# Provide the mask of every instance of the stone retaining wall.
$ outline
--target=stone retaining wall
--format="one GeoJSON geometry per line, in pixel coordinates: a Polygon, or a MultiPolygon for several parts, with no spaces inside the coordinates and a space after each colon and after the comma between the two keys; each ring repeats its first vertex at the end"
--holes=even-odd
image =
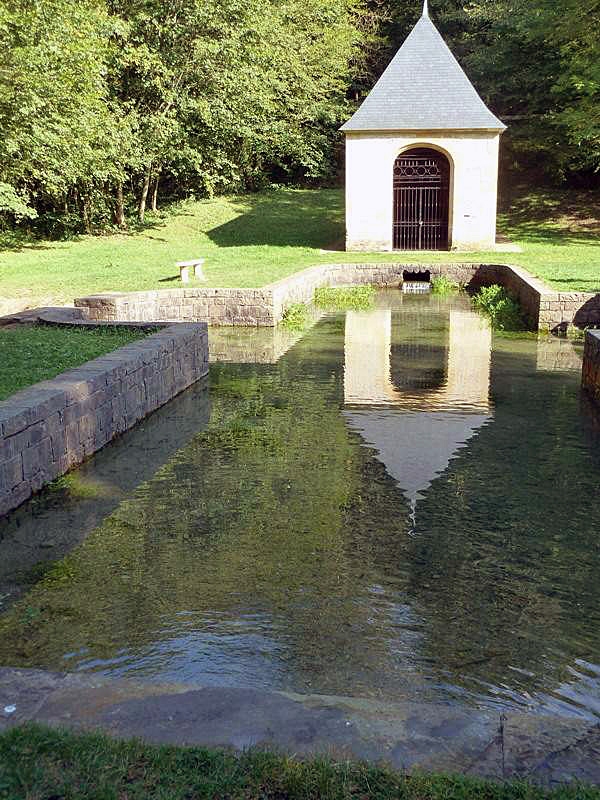
{"type": "Polygon", "coordinates": [[[432,275],[445,274],[466,285],[482,266],[477,264],[420,264],[380,263],[376,264],[338,264],[316,265],[259,289],[192,288],[95,295],[76,299],[75,306],[83,311],[89,320],[97,321],[174,322],[202,320],[213,326],[274,326],[280,322],[286,309],[295,303],[312,301],[315,288],[326,285],[371,284],[379,286],[401,285],[404,271],[430,271],[432,275]]]}
{"type": "Polygon", "coordinates": [[[400,286],[404,273],[429,271],[432,277],[443,275],[464,285],[501,284],[517,297],[535,329],[555,331],[565,329],[571,324],[581,327],[600,323],[600,294],[557,292],[519,267],[507,264],[448,263],[424,263],[324,264],[313,266],[259,289],[200,288],[160,290],[143,292],[105,294],[76,299],[74,304],[86,313],[90,320],[105,321],[185,321],[202,320],[213,326],[273,326],[279,323],[286,309],[293,304],[312,301],[315,287],[368,284],[378,286],[400,286]]]}
{"type": "Polygon", "coordinates": [[[583,386],[600,405],[600,331],[588,331],[586,334],[583,364],[583,386]]]}
{"type": "Polygon", "coordinates": [[[274,326],[278,320],[273,319],[272,294],[268,286],[262,289],[191,288],[104,294],[75,299],[75,306],[86,310],[88,319],[96,321],[125,321],[146,322],[150,321],[179,322],[206,321],[209,325],[274,326]]]}
{"type": "Polygon", "coordinates": [[[505,287],[519,302],[530,322],[532,329],[554,332],[564,331],[571,325],[583,328],[591,324],[600,324],[600,295],[591,293],[558,292],[522,268],[514,265],[481,265],[474,280],[475,284],[487,284],[496,283],[505,287]]]}
{"type": "Polygon", "coordinates": [[[110,441],[208,373],[208,337],[206,323],[171,326],[53,378],[20,391],[0,403],[0,516],[17,507],[46,484],[79,464],[110,441]]]}

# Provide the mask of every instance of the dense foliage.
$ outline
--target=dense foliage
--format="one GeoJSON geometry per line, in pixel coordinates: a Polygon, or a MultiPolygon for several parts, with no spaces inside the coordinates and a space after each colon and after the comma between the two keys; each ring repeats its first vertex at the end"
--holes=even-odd
{"type": "MultiPolygon", "coordinates": [[[[0,219],[5,225],[23,222],[51,235],[125,225],[134,209],[142,222],[147,205],[155,208],[159,192],[177,196],[254,189],[273,183],[320,183],[333,181],[340,173],[342,143],[338,128],[373,84],[414,23],[421,8],[412,0],[170,0],[1,0],[0,13],[0,219]]],[[[536,0],[532,4],[507,0],[433,0],[432,17],[487,102],[509,125],[504,151],[513,166],[540,166],[555,179],[574,178],[595,186],[600,162],[600,8],[594,0],[536,0]]]]}
{"type": "Polygon", "coordinates": [[[148,203],[155,204],[160,181],[180,193],[195,192],[205,195],[231,188],[255,188],[271,181],[328,178],[337,128],[350,111],[346,95],[368,39],[371,13],[357,0],[171,0],[5,0],[0,6],[0,211],[17,219],[42,217],[47,233],[55,226],[68,229],[80,223],[86,229],[109,223],[124,226],[128,201],[134,196],[140,221],[148,203]]]}

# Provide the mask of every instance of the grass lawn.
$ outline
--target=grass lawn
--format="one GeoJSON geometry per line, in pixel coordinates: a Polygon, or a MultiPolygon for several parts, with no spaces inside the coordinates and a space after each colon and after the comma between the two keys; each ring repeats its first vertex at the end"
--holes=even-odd
{"type": "Polygon", "coordinates": [[[0,329],[0,402],[16,391],[34,383],[51,378],[66,370],[77,366],[144,336],[142,331],[123,328],[97,329],[19,325],[0,329]]]}
{"type": "Polygon", "coordinates": [[[505,202],[499,220],[500,230],[524,248],[523,254],[473,253],[396,253],[380,254],[320,253],[320,249],[340,247],[344,238],[343,193],[338,189],[304,190],[282,189],[244,196],[185,202],[152,217],[142,230],[59,242],[18,240],[6,234],[0,238],[0,315],[18,307],[68,303],[78,296],[91,293],[181,287],[175,264],[177,260],[206,257],[206,286],[260,286],[315,263],[340,261],[459,260],[507,261],[520,264],[562,290],[600,291],[600,203],[590,192],[546,191],[528,192],[513,190],[511,199],[505,202]]]}
{"type": "Polygon", "coordinates": [[[0,736],[0,798],[10,800],[56,799],[83,800],[196,800],[202,798],[225,798],[229,800],[344,800],[352,798],[363,800],[518,800],[599,800],[600,790],[581,787],[559,789],[551,792],[521,783],[499,784],[471,778],[420,775],[408,776],[379,767],[345,762],[338,764],[325,760],[300,761],[268,753],[250,752],[238,757],[228,753],[197,748],[155,747],[136,742],[116,742],[99,735],[76,735],[33,726],[15,729],[0,736]]]}

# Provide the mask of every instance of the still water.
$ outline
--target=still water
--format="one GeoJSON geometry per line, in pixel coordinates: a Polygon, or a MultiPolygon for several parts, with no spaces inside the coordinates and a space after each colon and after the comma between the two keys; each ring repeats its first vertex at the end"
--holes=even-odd
{"type": "Polygon", "coordinates": [[[325,315],[302,338],[270,332],[216,332],[215,349],[223,359],[261,363],[213,363],[208,387],[198,384],[88,463],[54,491],[48,491],[0,525],[0,663],[163,681],[395,699],[409,698],[600,717],[600,419],[580,392],[580,352],[570,342],[493,334],[462,297],[447,300],[382,291],[371,311],[325,315]]]}

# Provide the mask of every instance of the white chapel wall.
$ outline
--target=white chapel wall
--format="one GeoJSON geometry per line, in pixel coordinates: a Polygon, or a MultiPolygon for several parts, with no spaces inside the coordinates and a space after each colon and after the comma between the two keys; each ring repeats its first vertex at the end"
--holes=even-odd
{"type": "Polygon", "coordinates": [[[346,139],[346,246],[348,250],[392,251],[393,194],[393,167],[396,157],[402,152],[413,147],[431,147],[449,154],[451,163],[450,208],[450,239],[452,249],[467,250],[489,250],[495,247],[496,228],[499,132],[456,132],[440,135],[440,131],[408,133],[347,133],[346,139]]]}

